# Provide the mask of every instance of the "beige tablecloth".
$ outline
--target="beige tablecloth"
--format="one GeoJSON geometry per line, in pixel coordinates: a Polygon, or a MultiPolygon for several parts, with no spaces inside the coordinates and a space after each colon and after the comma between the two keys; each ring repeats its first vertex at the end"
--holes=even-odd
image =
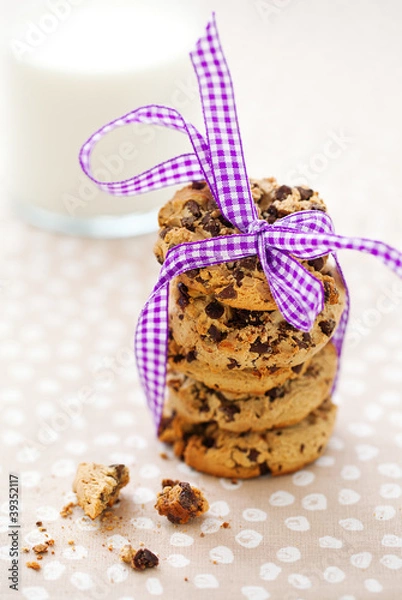
{"type": "Polygon", "coordinates": [[[1,271],[1,459],[1,503],[0,597],[32,600],[93,598],[98,599],[141,600],[156,596],[180,600],[189,598],[279,600],[399,598],[402,579],[402,378],[401,319],[402,287],[396,278],[373,259],[357,255],[343,256],[354,299],[351,327],[336,399],[340,407],[337,427],[325,455],[313,465],[294,475],[240,482],[211,478],[187,468],[157,441],[138,381],[132,354],[133,331],[138,313],[159,271],[152,255],[153,236],[123,241],[93,241],[68,238],[34,230],[5,215],[2,222],[6,254],[1,271]],[[70,488],[79,461],[128,464],[132,481],[121,493],[122,500],[107,519],[91,522],[77,507],[67,519],[59,515],[61,507],[75,498],[70,488]],[[180,478],[199,485],[212,505],[206,516],[189,525],[175,526],[158,516],[153,506],[162,477],[180,478]],[[30,547],[48,535],[56,542],[36,573],[24,565],[35,558],[32,552],[20,555],[19,594],[8,589],[7,572],[9,557],[8,472],[20,475],[20,545],[30,547]],[[118,549],[128,540],[136,547],[143,543],[160,556],[159,568],[139,574],[119,561],[118,549]],[[40,531],[35,522],[41,521],[46,531],[40,531]]]}

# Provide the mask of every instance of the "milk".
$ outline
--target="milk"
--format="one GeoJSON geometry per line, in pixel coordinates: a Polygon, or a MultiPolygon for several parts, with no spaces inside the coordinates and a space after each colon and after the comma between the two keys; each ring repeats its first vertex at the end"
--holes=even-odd
{"type": "MultiPolygon", "coordinates": [[[[78,234],[113,237],[146,232],[156,227],[155,210],[173,193],[170,189],[129,198],[114,197],[100,191],[81,171],[78,161],[79,149],[89,136],[105,123],[142,105],[150,103],[164,104],[178,108],[187,119],[199,121],[200,110],[197,89],[188,53],[199,35],[202,22],[194,12],[184,14],[171,2],[135,2],[101,3],[64,0],[58,5],[66,10],[63,17],[52,11],[57,3],[48,2],[47,9],[32,13],[11,40],[8,73],[9,80],[8,139],[6,179],[10,195],[19,213],[30,222],[43,227],[78,234]]],[[[103,181],[116,181],[133,176],[168,158],[189,150],[189,144],[184,135],[153,126],[140,125],[124,127],[114,132],[99,144],[94,153],[92,163],[94,174],[103,181]]]]}

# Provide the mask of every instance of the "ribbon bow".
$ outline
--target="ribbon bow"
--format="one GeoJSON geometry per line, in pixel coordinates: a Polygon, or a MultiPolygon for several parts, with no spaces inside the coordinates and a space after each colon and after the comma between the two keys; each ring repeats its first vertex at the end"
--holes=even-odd
{"type": "MultiPolygon", "coordinates": [[[[353,238],[336,235],[330,218],[321,211],[305,211],[289,215],[271,224],[259,219],[252,196],[246,169],[230,73],[221,47],[214,15],[190,55],[198,80],[206,131],[206,139],[174,109],[163,106],[151,105],[139,108],[101,128],[82,146],[80,160],[84,172],[103,190],[119,197],[142,193],[162,187],[205,178],[222,213],[241,233],[181,244],[169,250],[155,286],[139,317],[135,339],[136,358],[141,381],[156,424],[159,425],[164,401],[168,336],[168,297],[170,280],[188,270],[241,259],[245,257],[258,255],[275,301],[284,318],[298,329],[309,331],[324,306],[324,291],[321,283],[295,259],[310,260],[343,249],[352,249],[376,255],[402,278],[402,254],[395,249],[381,242],[362,238],[353,238]],[[100,182],[91,175],[90,158],[94,145],[106,134],[116,128],[134,122],[162,125],[188,134],[194,152],[170,159],[133,178],[118,182],[100,182]]],[[[346,307],[332,339],[340,356],[349,314],[349,295],[347,291],[346,307]]],[[[340,272],[343,277],[339,262],[334,254],[340,272]]]]}

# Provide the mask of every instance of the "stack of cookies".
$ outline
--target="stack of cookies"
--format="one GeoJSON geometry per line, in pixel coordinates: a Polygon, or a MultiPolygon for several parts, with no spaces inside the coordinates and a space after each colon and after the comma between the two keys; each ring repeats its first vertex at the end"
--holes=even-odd
{"type": "MultiPolygon", "coordinates": [[[[168,358],[168,396],[159,434],[160,440],[173,444],[175,453],[195,469],[218,476],[248,478],[269,472],[276,475],[294,472],[319,457],[325,448],[334,425],[336,410],[330,397],[337,366],[337,353],[330,341],[344,309],[345,293],[339,273],[326,257],[302,263],[324,286],[325,306],[309,333],[299,331],[285,321],[275,304],[259,260],[256,256],[186,272],[171,283],[170,312],[170,334],[168,358]]],[[[223,235],[240,233],[223,217],[205,182],[195,182],[178,192],[161,210],[159,216],[160,232],[154,252],[162,264],[169,249],[178,244],[223,235]]],[[[273,178],[251,182],[252,193],[260,218],[272,223],[284,216],[302,210],[327,210],[317,193],[305,187],[279,186],[273,178]]]]}

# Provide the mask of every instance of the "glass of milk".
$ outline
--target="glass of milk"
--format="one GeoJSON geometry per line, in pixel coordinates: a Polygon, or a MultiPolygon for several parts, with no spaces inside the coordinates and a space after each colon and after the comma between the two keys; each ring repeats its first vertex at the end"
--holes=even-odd
{"type": "MultiPolygon", "coordinates": [[[[144,104],[156,103],[175,107],[190,121],[199,123],[201,114],[196,83],[188,53],[201,33],[205,17],[192,8],[185,11],[183,2],[156,0],[107,1],[97,0],[48,0],[31,3],[13,31],[10,41],[7,74],[8,88],[6,172],[6,186],[14,207],[23,219],[39,227],[71,234],[98,237],[121,237],[145,233],[157,227],[157,209],[175,191],[167,189],[127,198],[115,197],[100,191],[81,171],[78,161],[80,147],[92,133],[106,123],[144,104]]],[[[121,128],[100,142],[93,155],[92,166],[95,176],[102,181],[115,181],[129,178],[167,159],[189,150],[188,140],[182,135],[159,127],[139,125],[121,128]]]]}

